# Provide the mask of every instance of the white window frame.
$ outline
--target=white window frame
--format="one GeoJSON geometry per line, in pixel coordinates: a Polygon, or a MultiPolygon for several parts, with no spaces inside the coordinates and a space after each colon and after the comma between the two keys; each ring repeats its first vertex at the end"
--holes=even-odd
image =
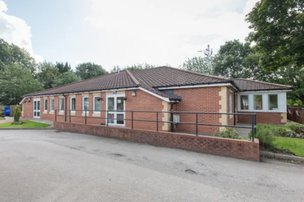
{"type": "Polygon", "coordinates": [[[76,111],[76,97],[74,96],[70,96],[70,103],[69,108],[71,115],[75,115],[76,111]],[[72,106],[72,100],[75,99],[75,108],[73,111],[72,106]]]}
{"type": "Polygon", "coordinates": [[[100,95],[96,96],[98,95],[94,96],[93,97],[93,115],[100,115],[100,113],[102,105],[101,100],[101,96],[100,95]],[[98,98],[100,99],[100,110],[98,111],[96,111],[95,106],[95,99],[98,98]]]}
{"type": "Polygon", "coordinates": [[[50,113],[54,113],[55,103],[54,97],[50,97],[49,101],[50,100],[49,106],[50,104],[50,113]],[[52,104],[53,102],[53,106],[52,104]]]}
{"type": "MultiPolygon", "coordinates": [[[[117,97],[121,97],[125,98],[125,95],[126,94],[118,93],[120,94],[116,94],[108,95],[106,97],[106,110],[108,110],[108,98],[113,97],[114,99],[114,110],[117,110],[117,106],[116,101],[117,103],[117,97]]],[[[107,123],[109,125],[119,126],[123,126],[124,127],[126,123],[126,120],[125,121],[124,119],[124,124],[117,124],[117,119],[113,121],[115,122],[113,123],[107,123]]],[[[123,112],[119,112],[118,114],[123,114],[124,118],[125,119],[126,119],[125,112],[126,107],[126,103],[124,98],[124,107],[123,112]]],[[[106,114],[106,122],[108,121],[108,111],[106,114]]],[[[117,112],[114,112],[114,118],[118,118],[115,116],[117,116],[117,112]]]]}
{"type": "Polygon", "coordinates": [[[88,105],[87,116],[89,113],[90,107],[89,109],[90,105],[89,101],[90,103],[89,96],[87,95],[83,96],[82,97],[82,115],[85,115],[84,103],[84,99],[87,98],[88,98],[88,105]]]}
{"type": "Polygon", "coordinates": [[[64,113],[65,109],[65,98],[62,96],[61,95],[58,99],[58,109],[60,113],[64,113]],[[63,103],[63,109],[61,109],[61,99],[63,103]]]}
{"type": "Polygon", "coordinates": [[[268,99],[268,108],[266,108],[270,111],[275,111],[279,109],[279,95],[277,94],[272,93],[272,94],[271,93],[267,95],[268,99]],[[274,95],[278,96],[277,97],[277,107],[278,108],[270,109],[270,98],[269,100],[270,95],[274,95]]]}
{"type": "Polygon", "coordinates": [[[249,91],[245,92],[242,92],[237,95],[238,97],[238,105],[237,107],[238,111],[243,112],[275,112],[286,113],[287,111],[287,100],[286,95],[287,91],[249,91]],[[278,108],[273,110],[269,110],[269,95],[272,95],[275,94],[278,96],[278,108]],[[254,107],[254,95],[262,95],[263,110],[255,110],[254,107]],[[249,109],[247,110],[241,109],[240,98],[241,95],[248,95],[248,97],[249,109]]]}
{"type": "Polygon", "coordinates": [[[264,94],[253,94],[253,110],[258,111],[263,111],[267,108],[265,108],[264,98],[265,96],[262,95],[264,94]],[[261,107],[263,108],[259,109],[255,109],[255,96],[261,96],[262,102],[262,106],[261,107]]]}
{"type": "Polygon", "coordinates": [[[43,105],[44,113],[47,113],[48,111],[48,106],[49,102],[48,104],[48,98],[46,97],[44,97],[43,101],[43,105]],[[46,103],[47,101],[47,105],[46,103]]]}

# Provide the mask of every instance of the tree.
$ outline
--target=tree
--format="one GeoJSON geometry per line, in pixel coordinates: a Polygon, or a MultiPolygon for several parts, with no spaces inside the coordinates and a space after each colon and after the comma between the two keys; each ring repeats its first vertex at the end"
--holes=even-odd
{"type": "Polygon", "coordinates": [[[70,71],[71,71],[71,67],[69,63],[67,62],[64,63],[60,62],[56,62],[55,67],[58,69],[59,73],[63,74],[64,73],[70,71]]]}
{"type": "Polygon", "coordinates": [[[61,76],[60,75],[58,68],[53,64],[48,62],[44,62],[39,64],[38,65],[38,72],[36,75],[37,78],[39,82],[43,84],[44,89],[48,89],[53,87],[56,79],[57,79],[61,76]]]}
{"type": "Polygon", "coordinates": [[[208,45],[206,49],[203,51],[198,51],[204,53],[204,55],[203,57],[199,56],[199,57],[188,58],[183,64],[183,68],[190,71],[201,73],[209,74],[213,74],[213,64],[212,66],[213,59],[213,55],[212,57],[213,52],[209,45],[208,45]]]}
{"type": "Polygon", "coordinates": [[[256,56],[251,48],[249,43],[242,43],[238,40],[234,40],[232,41],[228,41],[223,45],[220,48],[217,54],[215,55],[213,63],[214,67],[214,75],[224,76],[230,78],[246,78],[259,77],[256,74],[258,70],[257,67],[257,60],[256,56]]]}
{"type": "Polygon", "coordinates": [[[114,65],[110,72],[111,73],[115,73],[121,71],[122,68],[117,65],[115,67],[114,65]]]}
{"type": "Polygon", "coordinates": [[[8,43],[2,39],[0,39],[0,71],[5,69],[7,66],[12,65],[18,65],[23,68],[28,69],[33,73],[34,73],[35,69],[35,61],[25,49],[22,49],[17,46],[8,43]]]}
{"type": "Polygon", "coordinates": [[[66,71],[68,72],[64,72],[61,76],[56,79],[55,80],[53,86],[54,87],[65,85],[71,83],[77,82],[81,80],[76,74],[75,72],[71,71],[66,71]]]}
{"type": "Polygon", "coordinates": [[[303,83],[304,77],[304,33],[304,0],[288,0],[277,2],[279,1],[267,0],[262,0],[256,4],[252,11],[248,14],[246,19],[250,23],[250,27],[254,30],[248,35],[248,40],[256,44],[256,49],[259,54],[259,64],[263,71],[267,71],[269,75],[276,75],[270,78],[274,81],[292,85],[296,89],[288,95],[294,98],[304,100],[304,87],[303,83]]]}
{"type": "Polygon", "coordinates": [[[132,71],[137,70],[148,69],[156,67],[154,65],[150,65],[150,64],[145,63],[143,64],[137,64],[131,65],[126,67],[125,69],[132,71]]]}
{"type": "Polygon", "coordinates": [[[98,65],[93,63],[87,62],[89,63],[85,63],[79,64],[76,68],[76,72],[77,76],[78,76],[83,80],[91,78],[97,76],[107,74],[107,71],[100,65],[98,65]]]}
{"type": "Polygon", "coordinates": [[[42,85],[34,78],[30,70],[29,69],[25,69],[16,63],[15,65],[9,65],[5,70],[0,72],[0,84],[1,88],[0,97],[0,103],[3,104],[18,104],[21,100],[22,98],[25,94],[40,90],[42,89],[42,85]]]}

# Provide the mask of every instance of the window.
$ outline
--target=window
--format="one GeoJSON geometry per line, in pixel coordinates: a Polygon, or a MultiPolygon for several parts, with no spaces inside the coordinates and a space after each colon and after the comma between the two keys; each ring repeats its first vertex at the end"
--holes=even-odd
{"type": "Polygon", "coordinates": [[[276,94],[272,94],[268,95],[268,104],[269,110],[277,110],[278,108],[278,95],[276,94]]]}
{"type": "Polygon", "coordinates": [[[46,96],[44,99],[44,111],[46,112],[48,109],[48,101],[46,96]]]}
{"type": "Polygon", "coordinates": [[[101,108],[101,98],[96,96],[95,98],[94,96],[94,112],[100,112],[101,108]]]}
{"type": "Polygon", "coordinates": [[[59,99],[59,111],[62,112],[64,111],[65,107],[64,103],[64,99],[65,98],[61,97],[59,99]]]}
{"type": "Polygon", "coordinates": [[[87,97],[83,97],[83,111],[88,111],[89,109],[89,98],[87,97]]]}
{"type": "Polygon", "coordinates": [[[249,102],[248,95],[241,95],[240,98],[240,102],[241,110],[249,110],[249,102]]]}
{"type": "Polygon", "coordinates": [[[52,98],[54,97],[50,98],[50,111],[54,111],[54,98],[52,98]]]}
{"type": "Polygon", "coordinates": [[[75,97],[71,97],[70,104],[70,110],[74,112],[76,109],[76,98],[75,97]]]}
{"type": "Polygon", "coordinates": [[[262,95],[254,95],[254,110],[263,110],[263,99],[262,95]]]}

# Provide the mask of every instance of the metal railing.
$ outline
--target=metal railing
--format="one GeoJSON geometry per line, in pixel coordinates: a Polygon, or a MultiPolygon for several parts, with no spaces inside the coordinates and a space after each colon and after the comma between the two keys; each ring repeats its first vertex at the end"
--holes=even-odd
{"type": "Polygon", "coordinates": [[[64,117],[62,121],[71,123],[76,122],[72,119],[78,118],[82,124],[88,124],[88,119],[93,120],[91,119],[103,120],[100,124],[108,126],[125,126],[127,121],[130,128],[134,129],[135,125],[134,124],[139,122],[154,123],[155,125],[155,131],[159,131],[160,124],[169,124],[171,131],[177,132],[176,130],[177,126],[186,125],[190,126],[194,126],[193,134],[197,135],[201,135],[200,126],[211,127],[240,128],[247,129],[251,129],[251,139],[253,142],[256,135],[256,113],[227,113],[205,112],[181,111],[168,111],[126,110],[121,111],[107,110],[101,110],[97,111],[89,110],[73,110],[75,111],[68,110],[59,112],[55,109],[55,122],[57,122],[59,117],[64,117]],[[236,125],[237,120],[238,116],[243,116],[250,117],[246,120],[250,120],[250,124],[244,125],[236,125]],[[223,116],[228,116],[227,121],[229,117],[229,121],[234,123],[232,124],[220,124],[213,121],[223,116]],[[114,116],[108,116],[112,114],[123,114],[123,118],[118,118],[114,116]],[[148,116],[148,118],[136,118],[135,114],[136,115],[140,115],[148,116]],[[163,120],[163,116],[167,113],[170,120],[163,120]],[[180,119],[186,119],[186,121],[181,121],[174,118],[177,114],[180,119]],[[118,121],[122,122],[124,124],[114,124],[118,121]],[[216,116],[216,118],[212,121],[212,116],[216,116]]]}

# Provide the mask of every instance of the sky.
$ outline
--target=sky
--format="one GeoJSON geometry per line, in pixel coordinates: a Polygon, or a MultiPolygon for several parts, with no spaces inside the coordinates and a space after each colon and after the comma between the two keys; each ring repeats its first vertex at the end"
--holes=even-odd
{"type": "Polygon", "coordinates": [[[146,63],[158,66],[165,65],[180,67],[186,59],[201,55],[198,51],[206,48],[208,43],[215,53],[226,41],[236,39],[243,41],[250,31],[249,25],[245,20],[245,16],[254,6],[257,0],[136,0],[32,0],[0,0],[0,38],[17,45],[28,50],[37,61],[68,62],[74,66],[82,62],[93,62],[101,65],[108,70],[117,65],[123,67],[129,65],[146,63]]]}

